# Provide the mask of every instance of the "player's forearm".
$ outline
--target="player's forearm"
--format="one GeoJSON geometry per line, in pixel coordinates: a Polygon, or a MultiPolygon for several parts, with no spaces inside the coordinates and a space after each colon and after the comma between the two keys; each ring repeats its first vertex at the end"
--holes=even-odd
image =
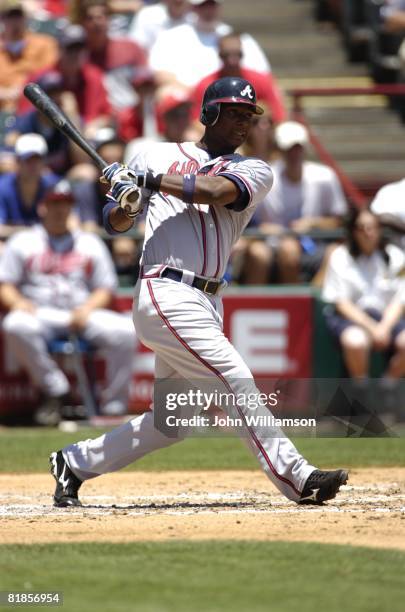
{"type": "Polygon", "coordinates": [[[0,239],[4,239],[3,240],[8,238],[13,234],[24,229],[26,229],[26,226],[1,224],[0,227],[0,239]]]}
{"type": "Polygon", "coordinates": [[[107,308],[110,304],[112,299],[112,294],[110,290],[105,288],[98,288],[93,291],[88,298],[80,307],[81,308],[90,312],[97,309],[107,308]]]}
{"type": "Polygon", "coordinates": [[[405,12],[403,11],[393,13],[387,17],[384,23],[384,28],[386,32],[397,33],[405,31],[405,12]]]}
{"type": "Polygon", "coordinates": [[[386,329],[391,330],[401,318],[403,315],[404,309],[404,305],[396,297],[388,306],[385,310],[381,323],[386,329]]]}
{"type": "Polygon", "coordinates": [[[104,227],[109,234],[122,233],[128,231],[133,225],[135,221],[127,216],[127,215],[118,203],[114,203],[111,199],[105,206],[103,210],[103,221],[104,227]]]}
{"type": "Polygon", "coordinates": [[[0,286],[0,303],[2,307],[8,310],[12,310],[15,309],[19,302],[25,299],[21,293],[14,285],[7,283],[2,283],[0,286]]]}
{"type": "Polygon", "coordinates": [[[189,196],[193,203],[223,206],[232,203],[237,199],[239,192],[235,184],[230,180],[223,177],[213,177],[199,176],[195,177],[195,182],[193,186],[189,180],[181,175],[162,175],[159,190],[160,192],[167,193],[184,201],[187,201],[187,196],[185,200],[185,195],[189,190],[189,196]]]}
{"type": "Polygon", "coordinates": [[[371,317],[355,304],[348,300],[341,300],[343,301],[336,302],[335,306],[338,313],[345,318],[362,327],[367,331],[371,333],[372,328],[377,324],[371,317]]]}

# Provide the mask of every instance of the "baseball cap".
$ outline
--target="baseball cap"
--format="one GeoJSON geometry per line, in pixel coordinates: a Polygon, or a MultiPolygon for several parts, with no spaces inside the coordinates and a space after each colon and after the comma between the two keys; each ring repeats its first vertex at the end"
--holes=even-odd
{"type": "Polygon", "coordinates": [[[44,91],[48,93],[52,91],[59,90],[63,90],[63,80],[62,76],[59,72],[53,71],[48,71],[42,75],[37,79],[37,83],[44,91]]]}
{"type": "Polygon", "coordinates": [[[44,200],[49,203],[65,202],[67,201],[73,203],[74,201],[74,196],[71,187],[70,183],[67,179],[62,179],[47,192],[45,196],[44,200]]]}
{"type": "Polygon", "coordinates": [[[34,133],[27,133],[20,136],[17,140],[15,146],[15,152],[16,156],[20,159],[26,159],[33,156],[38,156],[43,157],[47,154],[48,150],[47,144],[45,140],[40,134],[34,133]]]}
{"type": "Polygon", "coordinates": [[[84,46],[86,43],[86,34],[84,29],[81,25],[71,24],[64,28],[59,35],[58,39],[61,47],[66,49],[75,46],[84,46]]]}
{"type": "Polygon", "coordinates": [[[276,128],[274,133],[275,141],[279,149],[286,151],[296,145],[306,146],[308,143],[308,131],[302,124],[294,121],[288,121],[278,125],[276,128]]]}
{"type": "Polygon", "coordinates": [[[191,103],[187,90],[183,89],[179,87],[169,86],[168,88],[164,88],[163,92],[158,93],[157,99],[156,110],[157,114],[161,117],[171,111],[175,108],[182,105],[191,103]]]}

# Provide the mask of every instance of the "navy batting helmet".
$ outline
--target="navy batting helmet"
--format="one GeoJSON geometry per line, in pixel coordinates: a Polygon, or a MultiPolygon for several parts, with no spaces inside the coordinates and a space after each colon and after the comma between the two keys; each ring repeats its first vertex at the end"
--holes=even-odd
{"type": "Polygon", "coordinates": [[[201,123],[206,126],[211,126],[215,124],[219,117],[221,103],[236,104],[243,104],[248,106],[255,114],[260,115],[265,111],[256,104],[256,94],[254,88],[247,80],[237,77],[224,77],[213,82],[205,91],[202,104],[200,118],[201,123]]]}

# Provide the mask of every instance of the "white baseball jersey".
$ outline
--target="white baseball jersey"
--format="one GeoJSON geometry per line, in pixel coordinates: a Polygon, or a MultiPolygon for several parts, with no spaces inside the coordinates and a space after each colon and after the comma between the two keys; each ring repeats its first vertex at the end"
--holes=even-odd
{"type": "Polygon", "coordinates": [[[164,264],[190,271],[203,276],[219,278],[224,274],[233,244],[237,241],[252,215],[257,205],[271,188],[273,180],[272,171],[267,163],[258,159],[243,157],[237,154],[211,158],[208,152],[198,147],[195,143],[186,142],[181,144],[173,143],[157,143],[132,160],[130,167],[137,171],[150,171],[154,174],[202,174],[227,177],[239,186],[245,195],[246,200],[243,210],[235,210],[238,206],[213,206],[196,204],[190,205],[175,197],[164,193],[145,193],[144,197],[147,207],[145,237],[141,263],[146,266],[164,264]]]}
{"type": "MultiPolygon", "coordinates": [[[[51,238],[41,225],[15,234],[7,243],[0,262],[0,281],[15,284],[22,293],[37,306],[35,313],[18,310],[11,310],[2,320],[2,330],[6,337],[8,349],[17,361],[26,371],[36,386],[49,396],[60,396],[68,392],[70,385],[65,373],[49,354],[44,338],[49,339],[66,335],[70,329],[72,310],[85,302],[91,292],[97,288],[115,289],[117,282],[111,256],[99,237],[79,231],[56,238],[51,238]]],[[[100,404],[103,414],[113,414],[126,411],[130,381],[132,376],[134,348],[136,339],[132,321],[127,316],[105,309],[95,309],[90,314],[81,336],[102,352],[106,363],[105,380],[100,398],[100,404]]]]}
{"type": "Polygon", "coordinates": [[[85,302],[90,293],[97,288],[105,288],[113,291],[118,284],[111,257],[105,245],[97,236],[79,231],[57,238],[50,237],[44,228],[39,225],[32,228],[16,233],[7,243],[0,261],[0,281],[17,285],[24,296],[39,306],[49,306],[69,310],[74,308],[85,302]]]}
{"type": "Polygon", "coordinates": [[[386,249],[389,256],[389,263],[385,262],[380,252],[378,251],[369,256],[362,255],[356,258],[352,257],[346,245],[340,245],[331,255],[325,277],[322,296],[325,301],[335,303],[339,300],[346,299],[353,302],[363,309],[374,308],[382,312],[394,298],[405,304],[405,283],[404,279],[405,263],[405,254],[395,245],[389,244],[386,249]]]}

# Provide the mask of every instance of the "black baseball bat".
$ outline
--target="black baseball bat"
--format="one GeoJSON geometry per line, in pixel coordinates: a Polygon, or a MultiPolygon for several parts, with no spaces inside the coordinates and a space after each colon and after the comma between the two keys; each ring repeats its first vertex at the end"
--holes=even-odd
{"type": "Polygon", "coordinates": [[[72,140],[84,151],[90,156],[101,170],[105,168],[108,164],[96,151],[84,137],[72,122],[68,118],[59,107],[42,89],[37,83],[28,83],[24,88],[24,96],[52,122],[55,127],[72,140]]]}

